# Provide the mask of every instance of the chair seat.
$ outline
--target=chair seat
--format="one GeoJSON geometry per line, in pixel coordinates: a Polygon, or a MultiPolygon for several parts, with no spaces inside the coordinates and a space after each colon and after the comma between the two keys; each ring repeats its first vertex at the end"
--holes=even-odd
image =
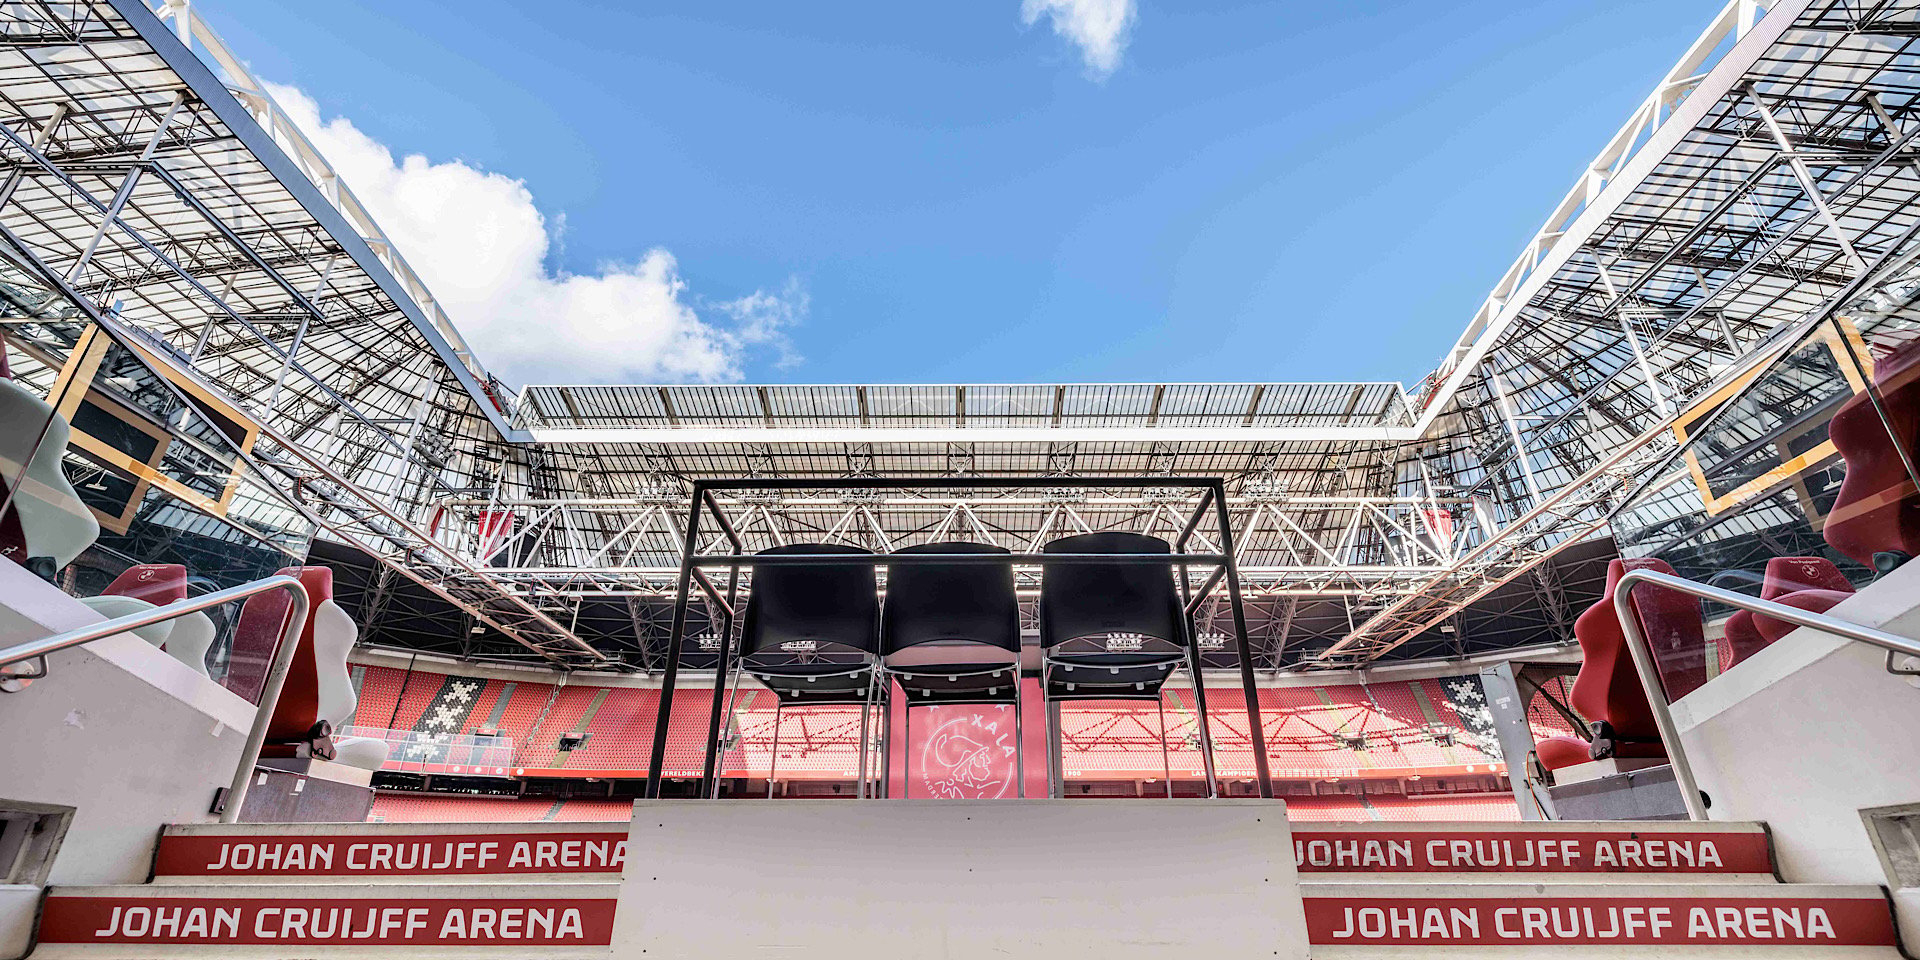
{"type": "Polygon", "coordinates": [[[1723,630],[1729,649],[1729,668],[1749,658],[1767,645],[1768,641],[1756,629],[1753,612],[1742,609],[1734,612],[1725,623],[1723,630]]]}
{"type": "Polygon", "coordinates": [[[832,704],[860,704],[868,702],[874,670],[869,669],[831,674],[796,675],[758,673],[748,668],[747,673],[755,677],[785,705],[832,704]]]}
{"type": "MultiPolygon", "coordinates": [[[[146,612],[155,608],[154,604],[129,596],[104,595],[93,597],[81,598],[80,602],[109,620],[146,612]]],[[[167,620],[134,629],[130,632],[156,647],[165,647],[177,621],[167,620]]]]}
{"type": "Polygon", "coordinates": [[[1183,660],[1165,660],[1135,665],[1088,665],[1049,661],[1044,671],[1045,690],[1048,699],[1152,699],[1158,697],[1160,690],[1176,668],[1184,664],[1183,660]]]}
{"type": "Polygon", "coordinates": [[[884,662],[890,670],[932,674],[973,672],[1011,665],[1018,661],[1018,653],[994,645],[965,641],[935,641],[922,643],[896,650],[886,655],[884,662]]]}
{"type": "MultiPolygon", "coordinates": [[[[1777,603],[1814,613],[1824,613],[1854,594],[1847,592],[1825,589],[1811,589],[1793,592],[1774,599],[1777,603]]],[[[1768,645],[1777,641],[1798,628],[1793,623],[1756,613],[1752,619],[1756,631],[1768,645]]]]}
{"type": "Polygon", "coordinates": [[[1008,663],[999,670],[949,674],[928,673],[920,674],[897,673],[893,675],[909,706],[944,704],[1007,704],[1016,702],[1018,695],[1014,666],[1008,663]]]}
{"type": "Polygon", "coordinates": [[[1536,742],[1535,752],[1542,766],[1549,770],[1553,770],[1590,762],[1590,746],[1588,742],[1575,736],[1557,736],[1536,742]]]}
{"type": "Polygon", "coordinates": [[[334,745],[336,762],[367,770],[379,770],[387,760],[389,752],[389,744],[384,740],[361,737],[344,737],[336,740],[334,745]]]}

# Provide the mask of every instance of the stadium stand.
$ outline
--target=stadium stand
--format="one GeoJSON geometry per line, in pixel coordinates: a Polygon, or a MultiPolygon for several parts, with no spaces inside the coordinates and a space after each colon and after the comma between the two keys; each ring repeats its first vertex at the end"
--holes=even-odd
{"type": "Polygon", "coordinates": [[[1512,793],[1489,793],[1483,794],[1445,795],[1371,796],[1366,798],[1379,820],[1411,822],[1435,821],[1519,821],[1518,810],[1512,793]]]}
{"type": "MultiPolygon", "coordinates": [[[[454,822],[623,822],[630,819],[633,801],[625,799],[570,799],[469,796],[415,796],[383,792],[376,798],[370,822],[413,823],[454,822]]],[[[1446,795],[1350,794],[1286,797],[1289,817],[1297,821],[1326,822],[1361,821],[1518,821],[1517,808],[1511,793],[1446,795]]]]}
{"type": "MultiPolygon", "coordinates": [[[[504,736],[514,745],[514,774],[529,777],[632,777],[644,774],[659,698],[655,689],[469,678],[369,665],[353,671],[362,693],[356,726],[443,736],[504,736]]],[[[1320,779],[1332,776],[1390,778],[1412,773],[1495,772],[1497,752],[1476,728],[1483,722],[1444,688],[1452,683],[1477,696],[1478,678],[1456,677],[1406,681],[1265,688],[1259,694],[1270,760],[1277,778],[1320,779]]],[[[1163,775],[1159,719],[1151,702],[1085,700],[1062,704],[1063,767],[1068,777],[1082,779],[1150,779],[1163,775]]],[[[840,780],[854,775],[859,711],[849,706],[788,708],[780,717],[778,775],[784,779],[840,780]]],[[[729,777],[764,777],[774,759],[774,698],[766,691],[750,687],[737,698],[720,769],[729,777]]],[[[1251,776],[1253,761],[1244,700],[1237,689],[1209,690],[1209,712],[1221,777],[1251,776]]],[[[666,765],[669,777],[699,776],[710,699],[703,688],[677,691],[666,765]]],[[[1199,734],[1191,689],[1169,686],[1166,699],[1166,765],[1177,779],[1201,776],[1199,734]]],[[[1540,714],[1535,725],[1542,730],[1566,731],[1565,723],[1540,714]]]]}
{"type": "Polygon", "coordinates": [[[1542,693],[1534,695],[1528,706],[1528,720],[1536,742],[1558,736],[1575,736],[1574,725],[1566,715],[1549,703],[1546,697],[1551,696],[1564,706],[1570,703],[1572,680],[1568,677],[1554,677],[1540,684],[1542,693]]]}
{"type": "Polygon", "coordinates": [[[449,822],[532,822],[542,820],[560,802],[553,800],[526,800],[515,798],[483,797],[412,796],[383,793],[376,795],[369,822],[420,823],[449,822]]]}

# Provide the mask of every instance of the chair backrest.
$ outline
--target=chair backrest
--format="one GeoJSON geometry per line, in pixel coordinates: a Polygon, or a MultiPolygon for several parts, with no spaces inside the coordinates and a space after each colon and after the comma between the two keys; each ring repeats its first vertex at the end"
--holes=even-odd
{"type": "Polygon", "coordinates": [[[113,580],[101,595],[129,597],[159,606],[183,599],[187,596],[188,580],[185,566],[178,564],[140,564],[128,568],[113,580]]]}
{"type": "MultiPolygon", "coordinates": [[[[749,656],[766,653],[861,652],[870,654],[878,652],[878,600],[875,571],[871,563],[853,562],[795,566],[756,566],[742,623],[742,654],[749,656]]],[[[759,556],[820,555],[871,556],[871,551],[856,547],[831,544],[799,543],[760,551],[759,556]]]]}
{"type": "MultiPolygon", "coordinates": [[[[322,712],[319,649],[316,639],[316,626],[331,619],[322,609],[333,602],[332,569],[320,566],[285,567],[276,574],[296,576],[307,591],[310,605],[306,622],[299,631],[298,642],[268,729],[268,740],[284,742],[305,740],[318,722],[329,719],[322,712]]],[[[240,616],[244,621],[257,601],[267,597],[280,597],[275,615],[270,618],[274,624],[282,623],[288,601],[281,590],[250,597],[240,616]]]]}
{"type": "MultiPolygon", "coordinates": [[[[1069,641],[1130,633],[1178,645],[1182,640],[1180,603],[1172,574],[1166,566],[1067,561],[1043,569],[1039,614],[1042,646],[1050,648],[1069,641]]],[[[1160,538],[1125,532],[1101,532],[1058,538],[1046,544],[1042,552],[1056,554],[1167,555],[1172,551],[1168,542],[1160,538]]]]}
{"type": "Polygon", "coordinates": [[[166,653],[203,676],[209,674],[206,662],[207,653],[217,638],[217,629],[212,619],[205,612],[192,612],[175,620],[164,647],[166,653]]]}
{"type": "MultiPolygon", "coordinates": [[[[83,598],[81,602],[106,618],[111,619],[135,614],[185,598],[187,591],[187,575],[184,566],[176,564],[140,564],[123,571],[99,596],[83,598]]],[[[168,648],[181,621],[174,619],[136,628],[131,632],[157,647],[168,648]]]]}
{"type": "Polygon", "coordinates": [[[9,485],[18,486],[11,504],[0,518],[0,554],[23,565],[32,557],[50,557],[56,570],[65,567],[99,536],[99,524],[68,481],[61,466],[70,436],[69,424],[42,399],[0,372],[0,421],[9,427],[0,433],[0,497],[9,485]],[[42,438],[39,427],[44,423],[47,427],[42,438]]]}
{"type": "MultiPolygon", "coordinates": [[[[1020,648],[1018,603],[1011,561],[1001,564],[902,564],[889,566],[887,594],[882,614],[883,652],[889,654],[917,644],[946,641],[965,641],[1017,652],[1020,648]]],[[[935,542],[899,549],[893,555],[955,554],[1008,555],[1007,549],[991,545],[965,542],[935,542]]]]}
{"type": "Polygon", "coordinates": [[[1848,593],[1854,592],[1854,587],[1841,570],[1831,560],[1817,556],[1773,557],[1766,564],[1760,598],[1774,600],[1791,593],[1809,589],[1835,590],[1848,593]]]}
{"type": "Polygon", "coordinates": [[[336,601],[328,600],[318,605],[312,622],[319,718],[327,721],[337,730],[352,723],[357,706],[357,695],[353,689],[348,659],[358,634],[357,627],[349,615],[336,601]]]}
{"type": "MultiPolygon", "coordinates": [[[[1629,570],[1644,569],[1673,574],[1673,568],[1663,560],[1645,558],[1611,560],[1603,597],[1576,620],[1575,633],[1584,658],[1570,697],[1573,708],[1588,721],[1606,721],[1621,737],[1657,738],[1658,731],[1612,603],[1619,579],[1629,570]]],[[[1634,592],[1634,610],[1661,672],[1669,699],[1677,699],[1704,683],[1706,653],[1703,618],[1697,598],[1645,584],[1634,592]]]]}
{"type": "Polygon", "coordinates": [[[1856,394],[1841,405],[1828,424],[1829,437],[1845,462],[1845,473],[1838,495],[1823,524],[1822,535],[1838,552],[1871,567],[1876,553],[1890,550],[1920,556],[1920,499],[1904,466],[1901,447],[1911,455],[1920,449],[1920,340],[1901,347],[1877,361],[1873,378],[1888,417],[1883,421],[1868,392],[1856,394]]]}

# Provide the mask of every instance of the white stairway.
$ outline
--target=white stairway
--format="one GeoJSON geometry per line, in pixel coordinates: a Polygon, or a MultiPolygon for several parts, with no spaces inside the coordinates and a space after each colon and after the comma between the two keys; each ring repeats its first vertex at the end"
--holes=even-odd
{"type": "MultiPolygon", "coordinates": [[[[1778,883],[1766,830],[1755,824],[1650,823],[1514,823],[1294,824],[1292,840],[1313,958],[1593,957],[1901,957],[1887,900],[1881,887],[1778,883]]],[[[147,885],[52,888],[44,904],[35,958],[308,957],[382,956],[571,958],[609,956],[627,836],[627,824],[343,824],[194,826],[166,829],[147,885]]],[[[782,956],[860,956],[858,931],[848,931],[848,943],[782,956]]],[[[1302,908],[1276,900],[1275,910],[1302,908]]]]}

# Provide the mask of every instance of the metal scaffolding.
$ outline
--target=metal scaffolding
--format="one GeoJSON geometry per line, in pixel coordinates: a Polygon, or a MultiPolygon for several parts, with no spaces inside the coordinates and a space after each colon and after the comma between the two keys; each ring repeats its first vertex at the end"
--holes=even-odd
{"type": "Polygon", "coordinates": [[[456,609],[462,626],[502,640],[471,655],[506,657],[511,646],[557,663],[651,669],[661,652],[647,642],[685,557],[678,517],[695,483],[731,479],[1060,477],[1059,489],[927,492],[723,490],[723,506],[752,550],[800,539],[849,541],[882,550],[959,535],[1027,551],[1054,534],[1099,530],[1166,531],[1193,504],[1178,487],[1100,490],[1100,477],[1223,477],[1252,636],[1264,666],[1353,667],[1405,650],[1440,651],[1464,637],[1467,612],[1528,597],[1516,643],[1564,642],[1568,602],[1551,558],[1611,531],[1625,502],[1675,458],[1675,423],[1716,390],[1780,356],[1812,325],[1880,301],[1909,301],[1920,210],[1920,0],[1732,0],[1595,158],[1478,310],[1432,377],[1411,392],[1394,383],[723,386],[530,386],[511,399],[358,200],[187,0],[0,4],[0,248],[5,255],[0,336],[30,359],[21,380],[46,387],[82,323],[98,323],[166,369],[226,400],[262,428],[247,469],[296,513],[456,609]]]}

